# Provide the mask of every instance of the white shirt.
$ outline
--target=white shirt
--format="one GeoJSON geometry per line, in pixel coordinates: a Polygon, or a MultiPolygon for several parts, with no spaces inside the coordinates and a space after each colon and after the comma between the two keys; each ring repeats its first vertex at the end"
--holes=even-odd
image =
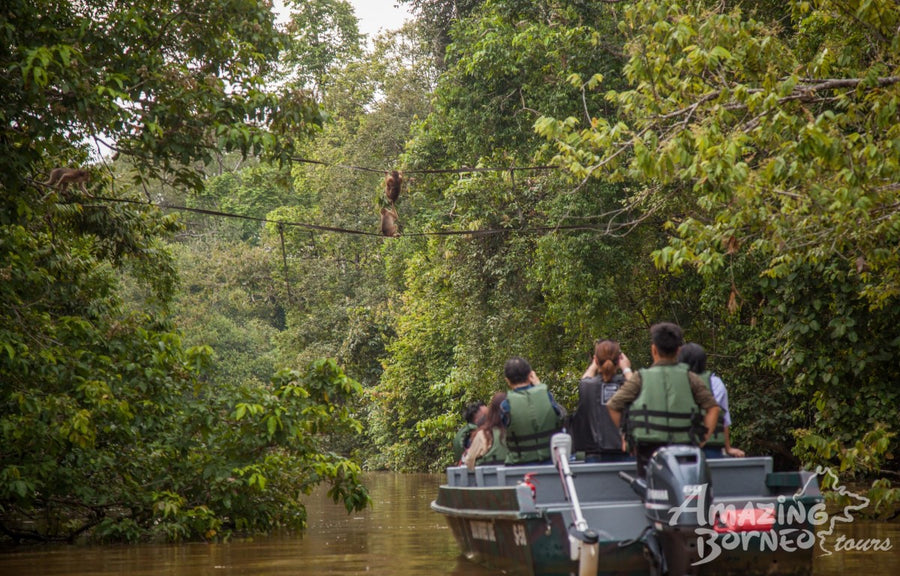
{"type": "Polygon", "coordinates": [[[711,374],[710,381],[711,387],[711,391],[716,401],[719,405],[723,415],[723,422],[725,427],[731,427],[731,422],[730,413],[728,405],[728,393],[723,381],[715,374],[711,374]]]}

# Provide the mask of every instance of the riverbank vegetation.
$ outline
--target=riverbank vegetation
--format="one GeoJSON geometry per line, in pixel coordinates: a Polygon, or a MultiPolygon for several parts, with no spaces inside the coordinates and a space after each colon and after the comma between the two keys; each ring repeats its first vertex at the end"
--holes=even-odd
{"type": "Polygon", "coordinates": [[[0,192],[0,533],[14,541],[220,538],[236,532],[303,526],[303,494],[324,481],[349,511],[367,505],[360,469],[437,470],[451,461],[450,442],[465,404],[503,388],[501,365],[511,355],[526,356],[560,401],[572,410],[594,338],[616,338],[637,366],[649,365],[648,325],[675,320],[706,350],[730,392],[734,443],[751,454],[773,454],[779,467],[829,466],[843,479],[867,485],[871,512],[890,518],[900,501],[896,412],[900,409],[900,203],[900,8],[888,0],[796,2],[636,2],[407,0],[419,18],[366,43],[343,0],[288,3],[292,16],[281,26],[265,2],[77,2],[15,2],[0,19],[2,70],[0,192]],[[398,239],[380,236],[385,172],[402,170],[398,239]],[[43,184],[56,166],[85,167],[91,174],[85,188],[43,184]]]}

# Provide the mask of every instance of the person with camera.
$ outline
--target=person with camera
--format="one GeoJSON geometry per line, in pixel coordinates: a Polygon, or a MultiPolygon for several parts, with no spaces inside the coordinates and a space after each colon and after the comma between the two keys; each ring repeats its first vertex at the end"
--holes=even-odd
{"type": "Polygon", "coordinates": [[[522,357],[513,357],[504,365],[504,375],[508,385],[507,397],[501,404],[501,416],[503,424],[506,428],[506,440],[508,451],[505,461],[506,465],[551,462],[550,438],[561,429],[565,411],[555,400],[545,384],[542,384],[528,362],[522,357]]]}
{"type": "Polygon", "coordinates": [[[607,404],[612,421],[617,427],[621,425],[624,411],[628,409],[627,433],[635,444],[638,474],[643,477],[646,465],[655,450],[660,447],[671,444],[693,444],[694,416],[703,411],[703,430],[699,443],[701,447],[714,431],[720,409],[711,392],[697,375],[690,372],[687,366],[678,362],[678,352],[683,343],[683,334],[680,327],[671,323],[659,323],[651,326],[651,353],[653,363],[651,367],[632,372],[628,358],[619,359],[627,380],[607,404]]]}
{"type": "Polygon", "coordinates": [[[620,360],[630,364],[627,357],[621,351],[619,343],[613,340],[604,339],[596,341],[591,362],[579,382],[579,399],[577,409],[571,420],[571,429],[573,441],[573,450],[577,452],[585,452],[585,462],[615,462],[631,460],[631,456],[626,452],[624,438],[618,426],[614,425],[607,407],[607,403],[624,383],[624,377],[619,369],[620,360]]]}

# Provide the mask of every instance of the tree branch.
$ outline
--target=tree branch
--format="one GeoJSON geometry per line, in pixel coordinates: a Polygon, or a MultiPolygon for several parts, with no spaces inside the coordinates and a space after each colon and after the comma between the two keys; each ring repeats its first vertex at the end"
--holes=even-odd
{"type": "MultiPolygon", "coordinates": [[[[828,90],[843,88],[855,88],[867,80],[860,78],[832,79],[820,80],[804,78],[803,83],[795,86],[792,93],[777,100],[779,104],[795,100],[806,100],[810,98],[810,94],[828,90]]],[[[656,116],[654,120],[669,120],[687,114],[689,119],[699,106],[719,96],[723,91],[715,90],[706,94],[694,103],[669,113],[656,116]]],[[[879,77],[876,82],[877,87],[891,86],[900,82],[900,76],[879,77]]],[[[724,105],[726,110],[737,110],[747,108],[747,104],[735,102],[724,105]]],[[[763,92],[763,89],[751,89],[746,92],[752,94],[763,92]]]]}

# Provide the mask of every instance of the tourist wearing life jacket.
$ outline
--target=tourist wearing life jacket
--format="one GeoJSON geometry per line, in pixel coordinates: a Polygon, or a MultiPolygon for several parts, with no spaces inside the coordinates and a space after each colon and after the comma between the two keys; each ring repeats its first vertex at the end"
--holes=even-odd
{"type": "Polygon", "coordinates": [[[619,370],[620,359],[624,357],[617,341],[605,339],[596,341],[591,363],[579,382],[579,399],[577,409],[571,420],[571,431],[573,442],[573,451],[585,453],[585,462],[616,462],[633,459],[625,450],[623,436],[618,426],[613,423],[607,408],[608,401],[618,390],[624,382],[624,377],[619,370]]]}
{"type": "Polygon", "coordinates": [[[715,431],[708,439],[703,449],[707,458],[721,458],[726,456],[737,457],[745,457],[745,452],[731,445],[730,433],[731,419],[728,401],[728,393],[724,383],[717,375],[706,369],[707,357],[705,350],[701,345],[694,343],[687,343],[679,350],[678,361],[687,365],[690,371],[698,375],[703,382],[711,391],[721,410],[715,431]]]}
{"type": "Polygon", "coordinates": [[[475,465],[489,465],[504,464],[508,453],[506,442],[506,431],[503,425],[501,405],[507,396],[507,392],[498,392],[492,398],[488,406],[486,415],[475,433],[473,434],[471,444],[464,457],[465,464],[469,470],[474,470],[475,465]]]}
{"type": "Polygon", "coordinates": [[[651,327],[651,351],[653,366],[633,373],[626,358],[619,361],[628,379],[607,404],[612,420],[618,427],[621,423],[624,411],[628,409],[627,430],[635,444],[639,475],[643,475],[646,464],[656,449],[667,444],[692,444],[694,439],[692,431],[696,417],[703,411],[703,427],[697,440],[701,447],[714,430],[720,409],[711,392],[696,374],[689,372],[687,366],[678,363],[677,356],[683,340],[681,327],[671,323],[658,323],[651,327]]]}
{"type": "Polygon", "coordinates": [[[466,422],[457,432],[453,440],[453,444],[454,456],[457,463],[461,463],[461,459],[463,455],[470,446],[471,438],[487,414],[487,407],[482,401],[476,401],[467,405],[463,415],[466,422]]]}
{"type": "Polygon", "coordinates": [[[551,462],[550,437],[560,430],[564,411],[556,402],[546,386],[541,383],[528,362],[519,356],[509,359],[504,368],[504,374],[509,387],[506,400],[501,404],[502,420],[506,428],[506,441],[509,452],[506,458],[506,464],[519,464],[543,462],[551,462]]]}

